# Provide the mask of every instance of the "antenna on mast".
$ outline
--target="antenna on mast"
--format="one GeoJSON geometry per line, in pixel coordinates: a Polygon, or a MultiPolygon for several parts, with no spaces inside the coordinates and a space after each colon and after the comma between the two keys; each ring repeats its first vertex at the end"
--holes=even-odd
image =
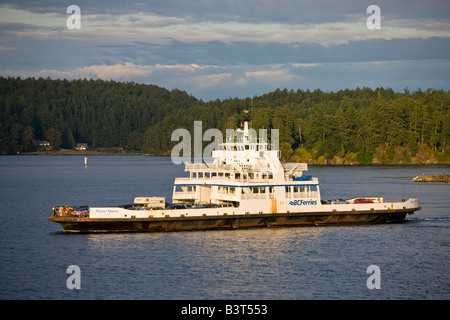
{"type": "Polygon", "coordinates": [[[249,110],[243,110],[244,114],[243,118],[244,122],[246,121],[250,121],[249,110]]]}
{"type": "Polygon", "coordinates": [[[251,99],[251,103],[250,116],[252,119],[253,115],[252,111],[253,109],[253,97],[251,99]]]}

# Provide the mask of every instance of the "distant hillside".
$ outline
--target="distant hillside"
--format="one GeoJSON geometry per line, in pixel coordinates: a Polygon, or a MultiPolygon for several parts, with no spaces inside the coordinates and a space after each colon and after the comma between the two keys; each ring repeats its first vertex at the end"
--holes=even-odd
{"type": "Polygon", "coordinates": [[[0,119],[1,123],[0,152],[12,154],[34,150],[33,140],[48,140],[54,149],[60,147],[71,149],[75,148],[76,143],[87,143],[90,148],[109,147],[121,147],[127,150],[141,150],[143,146],[143,135],[148,127],[162,122],[168,117],[182,110],[201,104],[198,100],[184,92],[177,90],[170,91],[153,85],[142,85],[134,83],[120,83],[112,81],[95,80],[80,80],[70,81],[64,80],[5,78],[0,78],[0,119]]]}
{"type": "MultiPolygon", "coordinates": [[[[423,91],[397,93],[390,89],[378,88],[374,90],[367,88],[329,92],[279,89],[258,97],[239,99],[229,99],[204,102],[180,90],[169,90],[152,85],[98,80],[67,80],[0,78],[0,154],[14,154],[35,151],[39,149],[74,149],[77,143],[88,143],[88,148],[121,148],[128,152],[141,152],[155,154],[169,154],[176,142],[171,141],[171,133],[178,128],[186,128],[192,132],[194,120],[201,120],[203,132],[210,128],[226,129],[238,127],[243,110],[251,110],[252,128],[280,129],[280,145],[284,159],[322,164],[421,163],[450,163],[450,92],[430,89],[423,91]],[[47,140],[52,146],[36,146],[35,140],[47,140]]],[[[205,146],[211,142],[205,141],[205,146]]]]}

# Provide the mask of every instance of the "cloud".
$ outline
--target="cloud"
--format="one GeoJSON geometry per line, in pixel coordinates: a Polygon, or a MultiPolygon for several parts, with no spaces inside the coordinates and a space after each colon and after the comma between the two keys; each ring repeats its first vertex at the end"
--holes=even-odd
{"type": "Polygon", "coordinates": [[[112,65],[94,65],[62,71],[57,69],[43,69],[33,73],[26,69],[21,71],[3,70],[1,74],[11,76],[34,77],[44,77],[72,79],[87,78],[121,81],[132,81],[157,85],[170,89],[178,89],[186,91],[198,98],[206,100],[224,99],[231,97],[238,97],[243,98],[256,95],[261,95],[279,88],[310,90],[319,88],[324,91],[335,91],[347,88],[353,89],[357,87],[390,87],[400,92],[407,87],[412,90],[432,88],[449,90],[450,84],[450,62],[445,59],[440,59],[416,61],[412,60],[356,62],[333,62],[306,64],[269,64],[262,66],[247,64],[220,66],[188,64],[182,65],[138,65],[130,62],[112,65]]]}
{"type": "Polygon", "coordinates": [[[44,4],[37,5],[24,0],[16,4],[0,4],[0,24],[7,27],[12,24],[30,26],[34,31],[25,35],[37,38],[51,35],[58,37],[76,35],[83,39],[95,39],[100,42],[118,43],[132,39],[143,42],[162,43],[165,38],[188,42],[201,42],[214,41],[231,42],[244,41],[256,43],[276,42],[281,43],[317,43],[324,45],[346,43],[350,41],[378,38],[390,39],[402,37],[426,37],[437,36],[444,37],[449,35],[450,21],[437,8],[445,8],[445,4],[435,0],[434,6],[423,6],[412,0],[404,9],[386,2],[381,4],[382,12],[382,29],[374,31],[366,28],[367,11],[367,6],[355,1],[338,2],[325,0],[315,3],[295,0],[278,3],[272,1],[229,1],[227,5],[217,1],[184,1],[155,2],[139,4],[133,3],[128,5],[117,1],[110,2],[96,1],[94,6],[91,1],[78,3],[81,9],[81,29],[74,33],[67,30],[66,21],[69,16],[61,5],[48,0],[44,2],[50,11],[46,13],[44,4]],[[425,15],[415,18],[410,12],[410,7],[420,7],[425,15]]]}
{"type": "Polygon", "coordinates": [[[73,69],[74,70],[64,71],[52,69],[43,69],[38,73],[44,76],[48,76],[58,78],[67,78],[71,79],[78,78],[99,78],[107,80],[112,79],[131,79],[134,77],[140,77],[145,76],[151,73],[153,71],[147,66],[137,66],[131,63],[126,63],[124,64],[119,64],[107,66],[108,65],[96,65],[73,69]]]}
{"type": "Polygon", "coordinates": [[[160,60],[165,59],[174,63],[188,63],[205,64],[221,66],[244,64],[250,64],[262,66],[269,64],[308,64],[334,62],[392,61],[403,60],[440,59],[446,59],[450,50],[450,38],[433,37],[429,38],[392,39],[390,40],[380,39],[362,40],[325,46],[315,43],[293,43],[287,44],[276,42],[258,43],[243,41],[227,43],[219,41],[197,42],[187,42],[173,41],[163,44],[143,45],[138,43],[135,51],[147,50],[152,54],[152,58],[160,60]]]}
{"type": "MultiPolygon", "coordinates": [[[[210,21],[223,22],[271,23],[302,24],[317,24],[341,22],[360,14],[366,17],[365,10],[369,5],[374,4],[372,0],[348,0],[344,1],[326,0],[315,1],[305,0],[280,0],[275,2],[271,0],[230,0],[226,1],[206,0],[163,0],[141,1],[95,0],[77,0],[76,4],[81,8],[83,13],[91,15],[98,14],[105,14],[121,16],[135,14],[140,12],[154,14],[160,16],[188,19],[193,22],[206,22],[210,21]]],[[[450,3],[446,0],[398,0],[394,1],[386,0],[378,0],[376,4],[381,8],[383,16],[390,19],[413,19],[424,18],[436,20],[441,19],[448,19],[448,13],[450,9],[450,3]]],[[[23,9],[36,13],[61,12],[69,5],[58,0],[46,0],[42,1],[28,0],[15,0],[6,5],[12,8],[23,9]]]]}
{"type": "Polygon", "coordinates": [[[75,79],[87,78],[148,83],[184,90],[204,99],[261,94],[277,88],[320,88],[324,90],[361,86],[394,86],[398,88],[436,85],[440,88],[450,88],[450,70],[448,54],[450,50],[450,21],[447,16],[450,9],[448,0],[421,1],[417,0],[378,1],[381,11],[381,30],[370,30],[366,28],[367,8],[373,2],[368,0],[333,1],[280,0],[217,1],[211,0],[154,0],[147,2],[131,2],[112,0],[76,0],[81,9],[81,30],[66,29],[67,6],[56,0],[19,0],[9,4],[0,4],[0,75],[13,75],[75,79]]]}
{"type": "Polygon", "coordinates": [[[249,78],[253,77],[258,79],[262,79],[266,81],[290,81],[295,76],[291,74],[289,74],[288,70],[284,69],[279,69],[277,70],[252,71],[246,72],[245,73],[245,77],[249,78]]]}
{"type": "Polygon", "coordinates": [[[159,65],[159,64],[151,66],[147,65],[136,65],[130,62],[123,63],[125,64],[105,65],[93,65],[66,71],[62,71],[54,69],[43,69],[39,71],[39,75],[61,78],[69,78],[73,79],[80,78],[94,78],[124,80],[129,80],[136,78],[148,77],[155,73],[167,72],[171,72],[178,75],[182,74],[191,73],[196,70],[201,70],[209,67],[207,66],[201,67],[195,64],[183,65],[159,65]]]}

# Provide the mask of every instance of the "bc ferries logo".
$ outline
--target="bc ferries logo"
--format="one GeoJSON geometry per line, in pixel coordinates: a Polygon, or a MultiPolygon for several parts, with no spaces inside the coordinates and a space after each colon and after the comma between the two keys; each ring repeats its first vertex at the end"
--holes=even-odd
{"type": "Polygon", "coordinates": [[[306,200],[308,201],[302,200],[294,200],[289,202],[289,205],[317,205],[317,200],[306,200]]]}

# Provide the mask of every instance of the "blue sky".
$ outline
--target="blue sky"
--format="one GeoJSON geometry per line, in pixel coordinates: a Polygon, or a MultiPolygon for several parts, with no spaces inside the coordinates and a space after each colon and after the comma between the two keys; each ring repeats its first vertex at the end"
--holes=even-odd
{"type": "Polygon", "coordinates": [[[398,1],[276,0],[231,0],[225,1],[211,0],[97,1],[74,0],[70,2],[46,0],[40,1],[0,1],[0,76],[43,77],[72,79],[89,78],[154,84],[170,89],[177,88],[204,100],[251,97],[269,92],[278,88],[331,91],[348,88],[365,87],[390,87],[397,91],[433,88],[450,90],[450,1],[428,1],[406,0],[398,1]],[[65,11],[73,3],[81,8],[81,30],[69,30],[65,24],[70,15],[65,11]],[[367,29],[366,21],[371,14],[366,12],[368,5],[378,5],[381,10],[381,29],[367,29]]]}

